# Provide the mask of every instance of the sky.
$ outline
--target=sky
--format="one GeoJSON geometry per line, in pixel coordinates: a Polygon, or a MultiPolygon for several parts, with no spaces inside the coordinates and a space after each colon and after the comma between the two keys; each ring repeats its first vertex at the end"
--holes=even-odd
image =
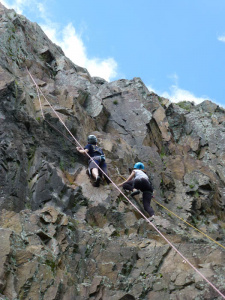
{"type": "Polygon", "coordinates": [[[169,99],[174,102],[185,101],[193,101],[198,104],[207,99],[225,107],[225,0],[115,0],[111,1],[99,0],[0,0],[6,7],[15,9],[17,13],[22,14],[32,21],[39,24],[51,40],[62,48],[65,54],[77,65],[87,68],[91,76],[98,76],[110,81],[140,77],[149,90],[169,99]]]}

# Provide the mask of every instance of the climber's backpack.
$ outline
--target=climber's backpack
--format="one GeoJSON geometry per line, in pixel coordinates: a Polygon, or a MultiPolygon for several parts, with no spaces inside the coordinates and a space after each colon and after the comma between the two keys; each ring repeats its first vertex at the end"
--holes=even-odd
{"type": "Polygon", "coordinates": [[[96,145],[91,145],[93,149],[94,155],[95,156],[104,155],[104,154],[101,148],[96,145]]]}
{"type": "Polygon", "coordinates": [[[105,156],[101,148],[96,145],[91,145],[93,150],[93,152],[92,159],[93,157],[96,161],[97,160],[101,162],[104,162],[105,160],[105,156]]]}

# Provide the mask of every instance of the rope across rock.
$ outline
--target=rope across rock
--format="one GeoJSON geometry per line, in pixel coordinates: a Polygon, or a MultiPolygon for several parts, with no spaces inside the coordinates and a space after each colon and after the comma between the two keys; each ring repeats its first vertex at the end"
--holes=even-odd
{"type": "MultiPolygon", "coordinates": [[[[215,286],[215,285],[210,282],[188,259],[167,239],[151,221],[134,205],[131,201],[120,189],[106,173],[100,168],[90,156],[87,152],[87,157],[88,155],[89,159],[93,161],[98,169],[105,175],[112,184],[125,198],[142,216],[159,234],[175,251],[176,252],[180,255],[184,262],[188,263],[212,288],[221,296],[225,299],[225,295],[220,292],[215,286]]],[[[64,122],[51,104],[47,99],[35,81],[28,69],[27,70],[27,71],[37,90],[38,97],[41,111],[43,119],[45,119],[42,107],[40,95],[41,94],[52,110],[71,136],[77,145],[83,149],[84,151],[84,149],[77,139],[75,138],[64,122]]]]}

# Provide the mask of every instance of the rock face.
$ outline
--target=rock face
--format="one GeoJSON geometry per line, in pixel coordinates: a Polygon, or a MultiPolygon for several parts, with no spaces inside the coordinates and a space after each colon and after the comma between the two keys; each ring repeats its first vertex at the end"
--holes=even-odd
{"type": "MultiPolygon", "coordinates": [[[[152,203],[157,215],[155,225],[195,267],[224,294],[224,249],[219,245],[225,245],[224,233],[225,205],[225,110],[206,100],[198,106],[186,101],[176,104],[149,91],[140,78],[121,80],[109,83],[99,77],[91,77],[86,69],[73,64],[64,54],[62,50],[48,39],[39,26],[0,5],[0,214],[0,299],[44,299],[53,300],[118,299],[122,300],[143,299],[222,299],[219,295],[190,267],[142,217],[113,186],[102,182],[99,188],[94,188],[86,174],[87,159],[77,152],[72,138],[65,129],[47,102],[41,98],[45,120],[43,120],[36,88],[28,75],[27,68],[54,109],[82,146],[86,145],[87,134],[95,134],[106,156],[110,177],[117,183],[122,182],[135,162],[142,161],[155,186],[155,199],[152,203]],[[203,235],[177,218],[174,214],[196,227],[217,242],[210,241],[203,235]]],[[[132,202],[145,214],[138,195],[132,202]]]]}

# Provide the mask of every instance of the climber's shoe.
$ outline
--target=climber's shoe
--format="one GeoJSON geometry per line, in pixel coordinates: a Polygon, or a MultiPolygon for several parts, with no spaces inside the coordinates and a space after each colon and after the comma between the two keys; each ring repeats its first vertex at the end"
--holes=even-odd
{"type": "Polygon", "coordinates": [[[104,177],[107,184],[109,185],[111,182],[106,176],[104,177]]]}
{"type": "Polygon", "coordinates": [[[140,194],[140,190],[136,190],[132,192],[131,195],[133,197],[139,194],[140,194]]]}
{"type": "Polygon", "coordinates": [[[99,177],[101,176],[97,176],[96,180],[93,184],[94,187],[99,187],[101,178],[99,177]]]}
{"type": "Polygon", "coordinates": [[[147,219],[151,222],[153,222],[155,218],[155,215],[153,215],[147,219]]]}

